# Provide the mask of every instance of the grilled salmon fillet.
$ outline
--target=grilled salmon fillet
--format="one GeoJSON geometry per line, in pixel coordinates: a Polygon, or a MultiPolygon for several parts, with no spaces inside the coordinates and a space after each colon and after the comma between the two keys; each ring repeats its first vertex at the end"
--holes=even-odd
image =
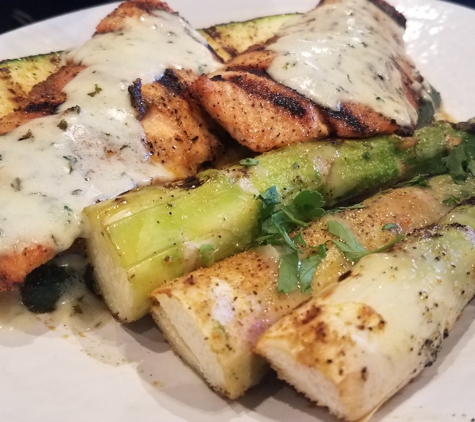
{"type": "Polygon", "coordinates": [[[263,45],[254,47],[227,63],[225,67],[207,75],[203,75],[193,84],[193,90],[207,111],[239,142],[253,150],[261,152],[289,144],[322,138],[332,135],[340,137],[368,137],[379,133],[409,135],[413,132],[417,119],[417,111],[424,98],[424,81],[405,52],[402,37],[405,26],[405,18],[391,6],[380,0],[328,0],[322,2],[312,11],[285,24],[273,39],[263,45]],[[396,111],[388,108],[394,102],[399,104],[396,111]],[[311,46],[302,51],[302,44],[311,46]]]}
{"type": "MultiPolygon", "coordinates": [[[[157,179],[151,173],[149,177],[159,181],[162,173],[167,181],[187,177],[195,174],[203,163],[211,161],[222,152],[222,145],[218,137],[222,129],[214,123],[201,106],[192,98],[189,87],[199,75],[179,65],[174,70],[172,66],[151,82],[143,83],[139,74],[136,80],[122,88],[127,94],[134,113],[142,128],[142,151],[135,161],[146,160],[146,165],[164,169],[154,173],[159,175],[157,179]]],[[[64,90],[88,69],[87,61],[89,57],[83,57],[86,63],[67,52],[64,66],[34,87],[18,109],[0,119],[0,135],[9,135],[19,133],[17,141],[35,142],[35,130],[29,126],[40,119],[58,115],[64,118],[52,127],[65,131],[72,127],[68,119],[85,112],[80,107],[73,106],[64,111],[64,105],[71,101],[64,90]]],[[[81,232],[81,208],[75,209],[68,205],[59,205],[61,210],[74,213],[74,218],[67,220],[77,222],[77,227],[67,241],[59,241],[56,232],[50,236],[23,238],[4,247],[5,237],[0,237],[0,291],[10,289],[22,282],[27,274],[40,265],[46,262],[59,252],[67,248],[81,232]]],[[[156,17],[157,13],[168,12],[170,20],[178,18],[166,4],[155,0],[127,0],[101,21],[93,38],[110,35],[121,35],[132,20],[141,21],[146,16],[156,17]]],[[[105,131],[98,135],[104,142],[103,150],[92,137],[78,138],[75,143],[87,142],[103,153],[105,161],[110,158],[126,163],[121,157],[122,150],[130,147],[126,139],[120,148],[108,146],[108,138],[113,136],[105,131]]],[[[10,176],[7,170],[2,169],[5,185],[0,189],[13,190],[20,193],[26,185],[24,178],[10,176]],[[12,183],[6,182],[9,177],[13,179],[12,183]]],[[[69,173],[75,174],[79,162],[78,156],[65,153],[63,158],[68,159],[69,173]]],[[[103,86],[83,87],[88,96],[102,100],[103,86]]],[[[193,42],[201,43],[196,34],[184,31],[185,35],[191,37],[193,42]]],[[[207,51],[211,60],[218,66],[219,62],[212,51],[207,51]]],[[[120,122],[121,117],[108,117],[105,110],[104,120],[114,118],[120,122]]],[[[4,165],[10,151],[3,152],[4,165]]],[[[138,29],[132,36],[143,36],[138,29]]],[[[181,46],[177,45],[175,54],[179,55],[181,46]]],[[[1,226],[0,234],[9,232],[1,226]]],[[[83,189],[76,189],[72,195],[76,195],[83,189]]],[[[117,188],[117,194],[123,192],[122,188],[117,188]]],[[[87,205],[98,199],[89,199],[87,205]]],[[[32,166],[43,164],[31,162],[32,166]]],[[[162,19],[169,19],[164,15],[160,15],[162,19]]],[[[93,128],[91,137],[97,130],[93,128]]],[[[119,130],[117,138],[122,135],[119,130]]],[[[86,174],[84,180],[90,179],[86,174]]],[[[3,223],[8,228],[9,223],[3,223]]]]}

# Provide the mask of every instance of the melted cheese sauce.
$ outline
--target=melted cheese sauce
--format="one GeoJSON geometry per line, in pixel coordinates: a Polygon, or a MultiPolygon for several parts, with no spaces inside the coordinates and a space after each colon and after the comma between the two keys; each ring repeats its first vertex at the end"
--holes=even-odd
{"type": "Polygon", "coordinates": [[[144,134],[129,100],[128,87],[139,77],[144,84],[160,79],[167,67],[190,69],[197,73],[212,71],[219,67],[200,35],[178,16],[162,11],[153,11],[151,15],[144,15],[140,19],[126,18],[122,31],[96,35],[82,46],[65,54],[65,60],[87,65],[64,89],[67,99],[55,115],[33,120],[0,138],[0,253],[10,252],[12,248],[21,248],[34,242],[65,250],[82,232],[82,209],[98,201],[115,196],[125,191],[156,181],[170,181],[176,177],[160,164],[150,162],[148,154],[143,144],[144,134]]]}
{"type": "Polygon", "coordinates": [[[411,63],[404,50],[403,34],[405,30],[373,4],[366,0],[342,0],[335,4],[330,4],[318,7],[312,11],[294,19],[284,25],[278,33],[279,39],[267,48],[278,54],[267,71],[274,80],[296,90],[321,106],[334,110],[339,110],[343,102],[357,103],[366,105],[403,126],[408,126],[417,122],[417,111],[407,100],[403,92],[403,86],[400,73],[394,64],[400,56],[411,63]]]}

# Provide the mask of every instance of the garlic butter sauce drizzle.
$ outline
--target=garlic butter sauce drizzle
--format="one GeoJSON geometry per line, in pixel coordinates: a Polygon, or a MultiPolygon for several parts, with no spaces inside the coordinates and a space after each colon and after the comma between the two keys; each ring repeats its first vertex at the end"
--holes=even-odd
{"type": "Polygon", "coordinates": [[[126,18],[121,31],[96,35],[82,46],[67,53],[64,59],[88,66],[63,88],[68,98],[55,115],[33,120],[0,138],[0,254],[28,245],[33,242],[65,249],[82,233],[82,209],[99,200],[112,197],[137,186],[146,185],[153,181],[169,181],[175,176],[158,163],[152,163],[143,144],[144,133],[135,116],[127,89],[139,77],[144,84],[160,79],[167,67],[190,69],[197,73],[212,71],[219,67],[200,35],[178,16],[162,11],[154,11],[137,19],[126,18]]]}
{"type": "Polygon", "coordinates": [[[376,6],[367,0],[342,0],[332,4],[325,4],[304,15],[294,18],[283,26],[278,34],[278,40],[266,48],[275,52],[277,56],[269,67],[268,72],[273,79],[293,89],[309,98],[318,104],[332,110],[339,110],[342,102],[352,102],[367,105],[402,126],[409,126],[417,121],[417,111],[408,101],[403,93],[403,86],[400,73],[394,64],[401,57],[412,64],[404,50],[403,35],[404,29],[376,6]]]}

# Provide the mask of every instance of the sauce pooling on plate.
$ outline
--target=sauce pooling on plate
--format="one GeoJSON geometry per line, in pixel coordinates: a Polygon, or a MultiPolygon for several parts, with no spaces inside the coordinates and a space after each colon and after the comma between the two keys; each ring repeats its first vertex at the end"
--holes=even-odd
{"type": "MultiPolygon", "coordinates": [[[[268,69],[269,75],[276,81],[295,90],[320,105],[332,110],[339,110],[343,102],[352,102],[366,105],[402,126],[413,126],[417,120],[417,110],[407,99],[403,89],[403,83],[397,62],[401,58],[412,66],[411,62],[404,50],[403,36],[404,28],[368,0],[342,0],[336,3],[325,4],[285,24],[278,33],[278,40],[266,48],[278,54],[268,69]]],[[[424,86],[417,86],[412,89],[424,90],[424,86]]],[[[417,73],[413,66],[410,70],[417,73]]]]}
{"type": "Polygon", "coordinates": [[[0,138],[0,254],[35,242],[65,250],[82,232],[82,209],[97,201],[114,196],[138,186],[157,181],[171,180],[175,177],[161,165],[149,161],[149,155],[143,144],[144,134],[130,101],[128,87],[139,77],[144,84],[160,79],[167,67],[190,69],[197,73],[215,70],[219,65],[207,48],[204,40],[179,16],[160,10],[156,10],[137,19],[126,18],[121,31],[96,35],[82,46],[65,54],[64,60],[88,66],[63,88],[68,98],[55,115],[34,119],[0,138]]]}

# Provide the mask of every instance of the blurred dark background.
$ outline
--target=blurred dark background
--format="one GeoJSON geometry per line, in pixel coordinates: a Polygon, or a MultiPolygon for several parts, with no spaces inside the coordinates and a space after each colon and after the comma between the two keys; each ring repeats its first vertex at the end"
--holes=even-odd
{"type": "MultiPolygon", "coordinates": [[[[0,34],[28,24],[73,11],[101,4],[104,4],[113,1],[101,0],[0,0],[0,34]]],[[[475,0],[452,0],[451,3],[455,3],[475,8],[475,0]]]]}

